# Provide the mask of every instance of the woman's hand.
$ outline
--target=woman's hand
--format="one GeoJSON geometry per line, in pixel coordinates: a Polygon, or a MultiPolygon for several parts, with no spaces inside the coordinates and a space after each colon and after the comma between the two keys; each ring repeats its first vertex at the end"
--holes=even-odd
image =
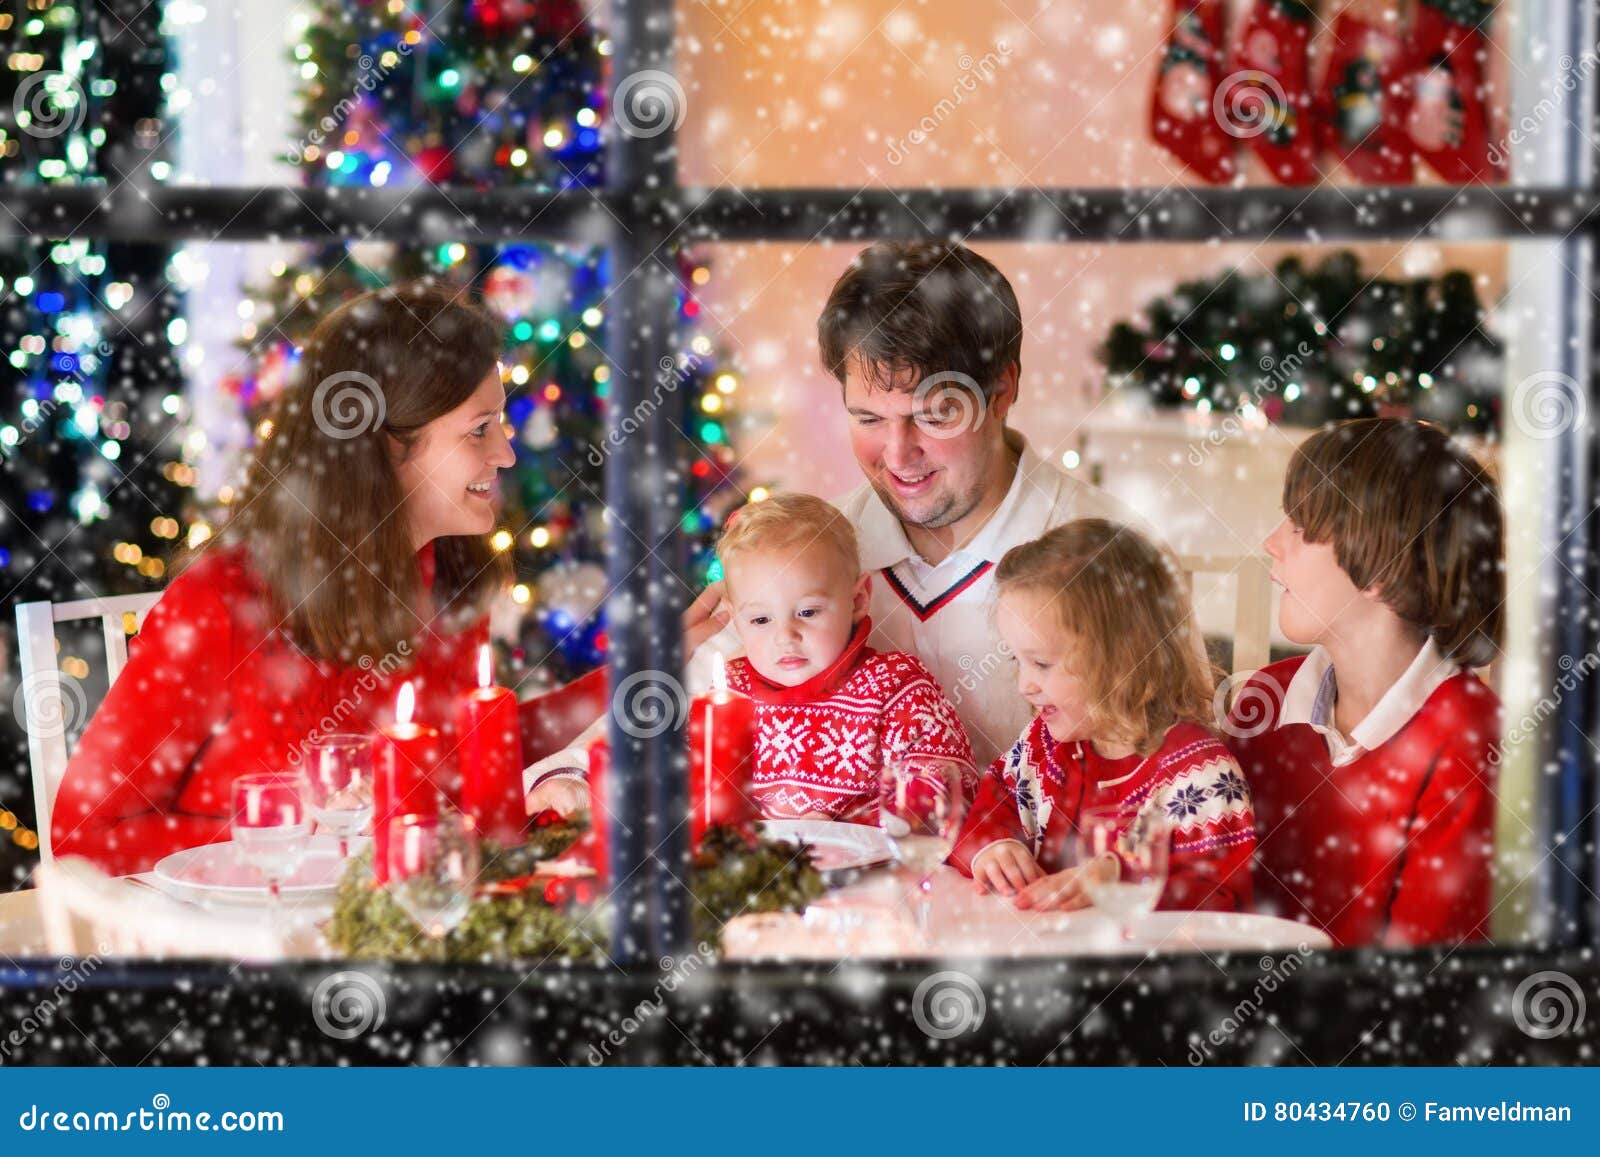
{"type": "Polygon", "coordinates": [[[1044,873],[1030,852],[1021,844],[1011,840],[1002,840],[985,848],[974,858],[972,866],[973,878],[982,890],[1008,896],[1017,895],[1034,882],[1044,877],[1044,873]]]}
{"type": "Polygon", "coordinates": [[[526,810],[528,815],[532,816],[546,810],[554,810],[564,818],[587,811],[589,803],[588,785],[585,781],[569,776],[555,776],[538,785],[526,796],[526,810]]]}
{"type": "Polygon", "coordinates": [[[1040,877],[1017,895],[1015,904],[1018,909],[1068,911],[1087,908],[1091,903],[1084,882],[1115,877],[1118,867],[1114,861],[1102,858],[1083,865],[1040,877]]]}
{"type": "Polygon", "coordinates": [[[689,657],[705,642],[719,633],[725,628],[731,617],[731,608],[724,597],[725,588],[723,583],[719,581],[708,586],[684,612],[682,620],[684,635],[684,657],[689,657]]]}

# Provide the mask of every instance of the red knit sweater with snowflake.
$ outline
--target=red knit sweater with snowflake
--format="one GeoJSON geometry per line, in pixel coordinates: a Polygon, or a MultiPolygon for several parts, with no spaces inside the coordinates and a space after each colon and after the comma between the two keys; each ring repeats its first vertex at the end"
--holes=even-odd
{"type": "Polygon", "coordinates": [[[1084,741],[1054,742],[1042,718],[1036,716],[1020,739],[987,772],[949,862],[969,876],[977,854],[997,841],[1013,840],[1025,845],[1048,874],[1073,865],[1072,841],[1078,816],[1087,808],[1116,807],[1125,819],[1125,829],[1146,809],[1158,809],[1173,829],[1168,881],[1158,906],[1165,909],[1238,911],[1248,909],[1252,900],[1251,859],[1256,840],[1249,788],[1229,750],[1201,726],[1181,722],[1168,730],[1157,752],[1109,760],[1084,741]]]}
{"type": "Polygon", "coordinates": [[[1341,946],[1381,943],[1400,945],[1480,939],[1487,935],[1493,850],[1495,748],[1500,733],[1498,696],[1468,671],[1459,673],[1437,686],[1417,713],[1389,740],[1340,768],[1333,767],[1326,739],[1307,723],[1276,725],[1284,693],[1305,657],[1296,657],[1263,668],[1236,695],[1230,743],[1251,786],[1261,829],[1255,885],[1262,910],[1320,926],[1341,946]]]}
{"type": "Polygon", "coordinates": [[[964,792],[970,800],[978,779],[967,735],[954,709],[926,667],[917,658],[902,652],[879,652],[867,645],[872,622],[869,616],[858,623],[844,651],[827,669],[796,687],[783,687],[764,678],[742,657],[728,662],[728,684],[756,702],[757,739],[751,794],[765,818],[794,818],[814,812],[842,822],[876,823],[880,776],[887,752],[901,747],[909,752],[948,757],[962,762],[964,792]]]}

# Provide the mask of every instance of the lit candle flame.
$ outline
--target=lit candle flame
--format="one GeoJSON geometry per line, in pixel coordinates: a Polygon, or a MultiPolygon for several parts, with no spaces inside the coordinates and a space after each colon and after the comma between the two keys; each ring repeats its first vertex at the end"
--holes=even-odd
{"type": "Polygon", "coordinates": [[[728,691],[728,685],[725,658],[720,652],[713,652],[712,688],[716,695],[725,696],[728,691]]]}
{"type": "Polygon", "coordinates": [[[478,684],[480,688],[487,689],[493,687],[492,657],[490,644],[485,643],[480,645],[478,657],[478,684]]]}
{"type": "Polygon", "coordinates": [[[395,716],[398,725],[405,726],[411,724],[415,706],[415,694],[412,683],[408,680],[402,686],[397,696],[395,716]]]}

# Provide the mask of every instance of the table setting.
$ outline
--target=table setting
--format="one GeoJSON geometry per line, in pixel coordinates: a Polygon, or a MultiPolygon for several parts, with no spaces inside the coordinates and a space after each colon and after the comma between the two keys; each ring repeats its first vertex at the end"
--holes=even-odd
{"type": "MultiPolygon", "coordinates": [[[[587,817],[525,816],[515,699],[509,689],[494,686],[486,647],[480,656],[478,686],[456,697],[460,745],[448,761],[438,730],[417,721],[414,687],[400,686],[392,721],[371,734],[325,734],[310,741],[291,770],[240,775],[233,784],[230,839],[172,853],[129,880],[202,913],[266,920],[286,957],[502,962],[512,960],[605,961],[607,936],[609,744],[602,737],[589,748],[587,817]]],[[[1303,951],[1330,946],[1325,934],[1303,925],[1256,914],[1155,911],[1165,880],[1170,832],[1155,819],[1118,836],[1114,816],[1084,815],[1077,838],[1091,907],[1069,912],[1021,910],[945,864],[966,815],[959,762],[900,750],[884,760],[876,825],[809,819],[762,819],[743,789],[756,739],[751,702],[722,683],[692,701],[688,715],[692,934],[702,950],[736,960],[797,960],[970,955],[1106,955],[1201,951],[1303,951]]],[[[29,949],[24,893],[0,899],[0,950],[16,955],[29,949]]]]}

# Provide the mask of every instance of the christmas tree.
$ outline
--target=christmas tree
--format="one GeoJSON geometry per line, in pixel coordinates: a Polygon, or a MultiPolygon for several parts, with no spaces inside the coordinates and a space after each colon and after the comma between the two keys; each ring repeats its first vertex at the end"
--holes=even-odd
{"type": "MultiPolygon", "coordinates": [[[[165,246],[29,238],[0,249],[0,351],[0,398],[0,578],[8,611],[21,601],[78,599],[160,589],[173,542],[186,532],[192,468],[182,459],[184,407],[179,353],[187,331],[166,274],[172,254],[165,246]]],[[[109,44],[94,39],[99,31],[75,5],[35,3],[22,15],[0,14],[0,29],[10,45],[0,136],[0,178],[12,185],[79,183],[146,164],[153,179],[165,174],[148,143],[161,138],[165,49],[155,12],[134,20],[109,44]]],[[[29,706],[17,683],[14,622],[8,614],[0,629],[5,699],[19,717],[5,738],[11,757],[0,774],[0,888],[23,880],[37,845],[23,716],[29,706]]],[[[93,631],[61,636],[62,679],[81,682],[84,695],[70,694],[71,703],[97,701],[106,668],[93,631]]],[[[83,712],[65,711],[69,736],[86,721],[83,712]]]]}
{"type": "Polygon", "coordinates": [[[1285,258],[1270,275],[1230,270],[1214,278],[1185,282],[1145,307],[1143,321],[1116,322],[1098,353],[1115,386],[1145,393],[1156,406],[1192,408],[1206,414],[1258,413],[1273,421],[1312,427],[1333,420],[1402,412],[1463,432],[1491,434],[1498,430],[1504,347],[1484,327],[1485,312],[1470,274],[1454,271],[1437,278],[1367,278],[1353,253],[1340,250],[1310,269],[1298,258],[1285,258]]]}
{"type": "MultiPolygon", "coordinates": [[[[605,423],[610,364],[603,348],[604,301],[613,273],[603,250],[559,245],[445,243],[427,247],[365,244],[316,247],[272,266],[270,283],[252,287],[241,341],[251,352],[252,371],[230,382],[257,423],[293,369],[297,349],[321,317],[349,297],[394,281],[427,278],[462,288],[501,316],[506,324],[507,415],[519,461],[501,487],[505,504],[494,544],[515,554],[515,601],[525,608],[504,649],[513,680],[526,691],[572,678],[605,660],[603,471],[609,454],[605,423]]],[[[595,186],[601,180],[604,59],[610,47],[570,4],[475,3],[465,7],[332,2],[303,24],[292,57],[304,80],[299,139],[285,153],[308,184],[328,186],[438,183],[482,188],[595,186]]],[[[711,340],[692,331],[700,310],[694,292],[710,278],[706,266],[681,254],[679,312],[687,332],[673,366],[663,366],[651,398],[692,444],[692,466],[680,497],[691,542],[691,571],[683,580],[696,590],[714,567],[711,548],[716,529],[745,495],[730,484],[734,460],[725,423],[739,386],[736,377],[715,367],[711,340]]]]}

